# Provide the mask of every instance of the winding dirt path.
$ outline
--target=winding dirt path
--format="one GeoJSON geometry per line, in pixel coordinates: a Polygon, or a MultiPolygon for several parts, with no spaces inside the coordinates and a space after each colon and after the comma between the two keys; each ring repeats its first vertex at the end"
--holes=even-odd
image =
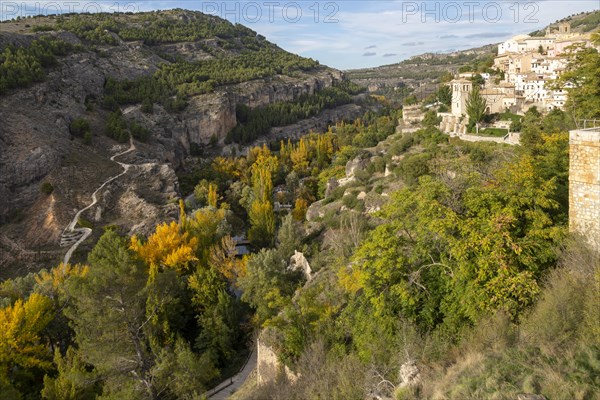
{"type": "Polygon", "coordinates": [[[92,202],[87,206],[78,211],[70,223],[63,232],[63,237],[66,234],[81,234],[81,237],[73,244],[71,246],[65,255],[63,260],[63,264],[68,264],[72,255],[79,245],[91,235],[92,229],[83,227],[81,228],[75,228],[82,213],[92,207],[97,203],[97,193],[101,190],[108,184],[128,172],[129,168],[133,165],[115,161],[115,158],[136,150],[136,148],[131,137],[130,139],[130,147],[126,150],[112,156],[110,160],[119,164],[124,170],[119,174],[109,178],[92,193],[92,202]]]}

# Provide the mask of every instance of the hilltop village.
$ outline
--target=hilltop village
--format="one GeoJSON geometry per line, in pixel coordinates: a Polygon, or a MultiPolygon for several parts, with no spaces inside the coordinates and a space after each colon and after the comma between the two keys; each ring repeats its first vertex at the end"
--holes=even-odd
{"type": "MultiPolygon", "coordinates": [[[[440,129],[445,133],[464,135],[468,131],[467,105],[469,97],[473,91],[474,85],[478,85],[479,94],[485,102],[485,114],[511,113],[521,115],[534,106],[540,112],[548,112],[554,109],[563,109],[566,103],[568,86],[557,87],[552,84],[567,68],[569,53],[581,48],[596,47],[593,43],[591,33],[584,34],[572,32],[570,23],[565,22],[546,29],[544,36],[519,35],[499,44],[497,55],[494,60],[493,68],[497,73],[484,73],[478,74],[471,72],[461,73],[448,83],[452,91],[451,112],[439,113],[438,116],[442,118],[440,129]]],[[[510,129],[510,121],[497,121],[494,127],[499,128],[510,129]]]]}

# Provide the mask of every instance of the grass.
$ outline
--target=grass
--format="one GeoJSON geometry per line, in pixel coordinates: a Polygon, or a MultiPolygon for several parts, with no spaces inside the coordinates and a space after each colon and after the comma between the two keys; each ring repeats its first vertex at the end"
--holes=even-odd
{"type": "Polygon", "coordinates": [[[499,137],[503,137],[508,134],[508,130],[507,129],[497,128],[487,128],[479,130],[479,136],[499,137]]]}
{"type": "Polygon", "coordinates": [[[523,117],[519,115],[507,112],[503,112],[505,113],[498,114],[498,118],[496,119],[503,121],[509,120],[514,123],[520,122],[523,117]]]}

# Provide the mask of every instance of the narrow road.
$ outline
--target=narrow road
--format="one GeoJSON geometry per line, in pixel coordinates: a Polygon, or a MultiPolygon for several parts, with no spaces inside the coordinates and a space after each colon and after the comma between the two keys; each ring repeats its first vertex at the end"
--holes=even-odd
{"type": "Polygon", "coordinates": [[[234,376],[224,381],[206,393],[207,397],[212,400],[226,400],[243,385],[252,371],[256,368],[257,362],[257,351],[255,345],[251,354],[246,363],[240,372],[234,376]]]}
{"type": "Polygon", "coordinates": [[[92,202],[84,208],[78,211],[70,223],[63,232],[62,237],[71,238],[75,235],[81,235],[77,241],[73,243],[65,255],[63,261],[64,265],[68,264],[73,253],[81,243],[91,235],[93,229],[87,228],[76,228],[76,226],[82,213],[92,207],[97,203],[97,195],[99,191],[103,189],[106,185],[128,172],[131,165],[115,161],[115,158],[131,152],[135,150],[135,146],[131,137],[130,138],[130,147],[126,150],[112,156],[110,160],[119,164],[124,170],[119,174],[109,178],[99,187],[92,193],[92,202]]]}

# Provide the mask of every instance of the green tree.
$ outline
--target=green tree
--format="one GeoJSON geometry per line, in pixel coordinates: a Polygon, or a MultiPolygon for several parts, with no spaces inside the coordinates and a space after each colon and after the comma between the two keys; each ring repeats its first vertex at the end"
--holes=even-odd
{"type": "Polygon", "coordinates": [[[156,363],[152,369],[151,374],[159,386],[164,387],[169,387],[168,396],[162,396],[165,398],[174,398],[184,400],[193,400],[202,398],[203,394],[207,390],[206,383],[218,377],[219,372],[212,363],[208,354],[203,354],[199,356],[192,351],[188,343],[181,339],[178,339],[173,347],[164,347],[158,354],[156,363]]]}
{"type": "Polygon", "coordinates": [[[417,186],[402,190],[394,195],[391,204],[380,214],[386,221],[375,229],[357,250],[352,268],[343,270],[341,281],[350,293],[359,293],[369,299],[376,315],[383,317],[401,315],[411,320],[423,329],[431,329],[440,324],[452,330],[458,329],[466,323],[473,323],[484,313],[501,310],[515,320],[534,302],[539,291],[538,283],[543,274],[557,260],[553,248],[565,237],[564,216],[557,214],[558,206],[555,179],[545,179],[536,172],[537,160],[525,154],[520,159],[501,168],[490,178],[470,175],[468,186],[451,186],[433,177],[421,177],[417,186]]]}
{"type": "MultiPolygon", "coordinates": [[[[567,89],[568,93],[568,98],[564,109],[571,113],[576,120],[587,119],[596,119],[600,118],[600,75],[598,72],[600,68],[600,55],[597,49],[593,48],[577,48],[572,51],[569,56],[570,58],[567,70],[559,78],[553,88],[558,89],[564,88],[567,84],[572,87],[567,89]]],[[[593,37],[593,42],[600,45],[600,34],[596,33],[593,37]]]]}
{"type": "Polygon", "coordinates": [[[106,135],[122,143],[126,142],[129,138],[129,133],[127,129],[127,125],[124,119],[120,110],[118,110],[109,114],[106,124],[105,129],[106,135]]]}
{"type": "Polygon", "coordinates": [[[467,115],[469,119],[469,124],[468,126],[470,130],[477,124],[481,121],[485,113],[486,109],[486,101],[480,94],[480,88],[478,84],[473,84],[473,89],[470,93],[466,103],[466,109],[467,115]]]}
{"type": "Polygon", "coordinates": [[[100,239],[88,257],[90,265],[89,273],[85,276],[72,279],[68,282],[67,291],[72,300],[64,313],[72,320],[78,352],[83,362],[94,367],[94,373],[103,383],[102,393],[109,398],[158,398],[160,392],[169,389],[154,378],[154,369],[156,362],[157,344],[161,344],[163,331],[156,330],[171,322],[162,315],[172,313],[175,309],[169,309],[175,302],[173,292],[177,290],[173,278],[177,273],[170,271],[160,274],[148,285],[148,269],[130,249],[127,239],[120,237],[112,230],[108,230],[100,239]],[[153,293],[154,302],[148,303],[149,293],[153,293]],[[152,323],[157,317],[160,323],[152,323]]]}
{"type": "Polygon", "coordinates": [[[299,281],[299,275],[292,272],[287,269],[289,259],[284,259],[278,250],[272,249],[267,249],[255,254],[248,261],[246,275],[240,278],[240,286],[243,290],[242,299],[247,302],[256,309],[255,319],[259,325],[272,318],[288,303],[299,281]]]}
{"type": "Polygon", "coordinates": [[[485,84],[485,81],[481,74],[474,74],[470,79],[473,83],[473,85],[477,85],[480,86],[485,84]]]}
{"type": "Polygon", "coordinates": [[[49,400],[64,400],[95,399],[99,393],[100,385],[95,383],[95,377],[93,372],[88,371],[88,366],[77,353],[73,347],[69,347],[64,357],[57,348],[54,354],[54,363],[56,366],[58,375],[54,378],[47,374],[44,378],[44,387],[41,393],[42,398],[49,400]]]}
{"type": "Polygon", "coordinates": [[[520,142],[523,147],[532,150],[541,142],[542,129],[541,120],[541,115],[535,106],[529,109],[525,114],[522,123],[522,127],[521,131],[520,142]]]}
{"type": "Polygon", "coordinates": [[[78,119],[73,120],[70,125],[69,128],[71,134],[77,137],[83,137],[86,133],[90,132],[90,127],[89,123],[86,119],[82,118],[78,118],[78,119]]]}
{"type": "Polygon", "coordinates": [[[156,391],[149,373],[153,359],[149,346],[148,331],[144,328],[147,324],[145,286],[148,278],[148,272],[129,249],[127,241],[110,229],[100,239],[89,256],[90,272],[86,277],[71,281],[68,290],[73,300],[66,313],[73,322],[79,352],[85,362],[94,366],[97,372],[105,381],[105,394],[130,393],[136,397],[156,397],[156,391]]]}
{"type": "Polygon", "coordinates": [[[425,114],[424,118],[422,122],[424,126],[429,127],[435,127],[439,126],[440,122],[441,122],[442,118],[437,116],[437,112],[434,110],[430,110],[425,113],[425,114]]]}
{"type": "Polygon", "coordinates": [[[447,106],[450,106],[452,101],[452,90],[449,85],[443,85],[438,89],[437,96],[439,101],[447,106]]]}

